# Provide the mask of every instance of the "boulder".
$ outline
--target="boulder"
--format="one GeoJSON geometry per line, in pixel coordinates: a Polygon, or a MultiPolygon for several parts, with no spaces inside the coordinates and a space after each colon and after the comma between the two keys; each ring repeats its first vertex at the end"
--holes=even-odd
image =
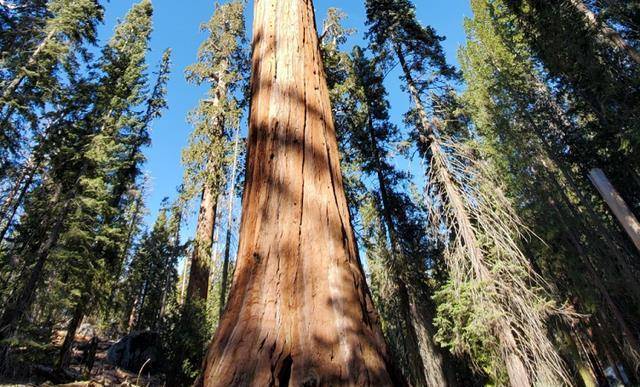
{"type": "Polygon", "coordinates": [[[92,325],[87,323],[83,323],[79,328],[77,331],[76,336],[78,336],[89,339],[97,336],[97,329],[92,325]]]}
{"type": "Polygon", "coordinates": [[[107,362],[113,365],[137,374],[144,365],[144,371],[150,371],[160,364],[160,338],[157,332],[149,331],[138,331],[123,337],[108,350],[107,357],[107,362]]]}

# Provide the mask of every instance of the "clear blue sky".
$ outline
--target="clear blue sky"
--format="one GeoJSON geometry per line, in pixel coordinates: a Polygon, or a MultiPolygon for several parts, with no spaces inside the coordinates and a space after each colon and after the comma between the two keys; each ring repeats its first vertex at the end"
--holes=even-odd
{"type": "MultiPolygon", "coordinates": [[[[195,60],[197,49],[204,36],[199,29],[200,24],[209,19],[213,11],[214,0],[154,0],[154,30],[148,62],[155,66],[165,48],[169,47],[173,48],[173,65],[168,96],[169,108],[161,119],[153,124],[152,145],[146,152],[148,160],[144,170],[150,175],[152,188],[147,203],[150,213],[147,219],[150,223],[154,219],[163,196],[175,197],[175,187],[181,183],[182,169],[180,162],[180,154],[191,128],[186,121],[187,114],[202,96],[203,90],[186,83],[184,76],[184,68],[195,60]]],[[[463,18],[471,15],[469,0],[414,0],[421,22],[435,27],[439,34],[447,37],[444,46],[450,63],[456,63],[456,50],[464,43],[463,18]]],[[[357,28],[357,33],[349,44],[363,43],[362,39],[365,29],[364,1],[354,0],[315,0],[317,21],[320,26],[328,7],[339,7],[348,14],[347,26],[357,28]]],[[[103,43],[108,39],[118,19],[123,17],[135,0],[113,0],[106,4],[106,14],[105,23],[100,29],[100,36],[103,43]]],[[[394,121],[399,123],[410,102],[407,96],[399,89],[397,77],[392,75],[388,79],[387,83],[394,121]]],[[[250,29],[252,1],[249,1],[247,24],[250,29]]],[[[193,220],[185,230],[185,236],[189,238],[193,228],[193,220]]]]}

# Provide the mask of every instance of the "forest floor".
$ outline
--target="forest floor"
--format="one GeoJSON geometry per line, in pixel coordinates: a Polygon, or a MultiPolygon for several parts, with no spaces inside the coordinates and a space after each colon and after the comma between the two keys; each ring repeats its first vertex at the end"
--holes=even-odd
{"type": "MultiPolygon", "coordinates": [[[[87,373],[86,358],[88,349],[91,344],[92,337],[76,335],[72,351],[72,359],[70,367],[64,371],[64,375],[56,374],[51,364],[36,364],[24,362],[17,362],[12,365],[13,371],[7,376],[0,376],[0,387],[52,386],[69,387],[103,387],[120,386],[124,387],[131,386],[159,387],[165,385],[162,375],[154,375],[144,372],[136,374],[112,365],[107,362],[107,353],[109,349],[116,341],[99,338],[96,348],[95,357],[91,371],[87,373]]],[[[64,332],[54,332],[51,342],[51,348],[59,348],[64,338],[64,332]]],[[[13,351],[20,355],[20,351],[25,352],[31,350],[26,347],[19,347],[13,351]]]]}

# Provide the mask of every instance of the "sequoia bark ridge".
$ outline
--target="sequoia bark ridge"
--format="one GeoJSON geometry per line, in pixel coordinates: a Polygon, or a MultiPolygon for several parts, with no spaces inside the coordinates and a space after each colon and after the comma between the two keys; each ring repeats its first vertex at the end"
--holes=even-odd
{"type": "Polygon", "coordinates": [[[358,256],[341,177],[337,144],[324,72],[322,66],[311,0],[255,0],[251,91],[252,95],[248,144],[247,167],[237,264],[227,305],[205,360],[203,377],[196,384],[210,386],[266,386],[368,385],[383,386],[403,384],[394,374],[358,256]]]}

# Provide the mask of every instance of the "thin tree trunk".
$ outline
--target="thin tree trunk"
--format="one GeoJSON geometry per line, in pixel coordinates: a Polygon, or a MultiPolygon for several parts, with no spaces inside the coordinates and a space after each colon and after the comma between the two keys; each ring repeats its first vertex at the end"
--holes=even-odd
{"type": "Polygon", "coordinates": [[[68,325],[66,331],[66,335],[59,353],[59,356],[56,365],[57,371],[61,371],[69,366],[71,358],[71,349],[74,342],[76,333],[84,317],[86,307],[90,299],[91,288],[91,284],[93,280],[93,276],[90,276],[82,295],[75,307],[74,310],[73,316],[68,325]]]}
{"type": "Polygon", "coordinates": [[[586,20],[589,26],[610,43],[614,47],[626,53],[636,64],[640,65],[640,53],[616,31],[604,22],[600,22],[597,17],[582,0],[570,0],[571,4],[581,13],[586,20]]]}
{"type": "MultiPolygon", "coordinates": [[[[14,200],[21,190],[22,184],[32,168],[23,168],[18,178],[14,180],[14,184],[12,188],[5,198],[5,199],[0,208],[0,222],[7,222],[7,216],[14,204],[14,200]]],[[[2,239],[0,237],[0,242],[2,239]]]]}
{"type": "Polygon", "coordinates": [[[183,270],[181,286],[180,291],[180,304],[184,304],[185,300],[186,300],[186,289],[187,287],[190,268],[190,265],[191,257],[185,257],[183,266],[183,270]]]}
{"type": "Polygon", "coordinates": [[[426,386],[433,387],[444,387],[456,385],[455,375],[453,375],[453,371],[439,347],[434,341],[434,337],[436,329],[433,325],[433,313],[428,310],[428,300],[411,297],[410,305],[411,313],[411,322],[417,338],[424,367],[424,371],[426,378],[426,386]]]}
{"type": "Polygon", "coordinates": [[[219,310],[219,319],[221,319],[225,309],[226,303],[226,295],[228,286],[229,266],[229,253],[231,236],[231,232],[229,229],[226,231],[225,244],[225,248],[222,268],[220,289],[219,310]]]}
{"type": "Polygon", "coordinates": [[[597,272],[591,260],[590,256],[586,253],[580,240],[573,230],[566,222],[565,217],[554,201],[550,199],[550,206],[555,210],[558,220],[572,243],[576,249],[590,279],[590,281],[595,287],[603,299],[605,304],[611,313],[613,318],[618,324],[620,330],[631,348],[635,351],[640,354],[640,345],[633,332],[626,322],[620,310],[614,301],[611,295],[602,282],[601,277],[597,272]]]}
{"type": "Polygon", "coordinates": [[[402,381],[394,374],[360,263],[350,222],[339,165],[338,149],[315,25],[312,0],[254,0],[254,22],[252,92],[246,178],[237,265],[228,303],[205,360],[203,376],[197,384],[209,386],[266,385],[292,386],[307,385],[403,385],[402,381]]]}
{"type": "Polygon", "coordinates": [[[40,166],[40,161],[37,164],[28,168],[26,179],[23,184],[22,177],[18,183],[17,181],[14,191],[19,188],[20,184],[22,186],[17,194],[16,198],[13,191],[11,196],[6,202],[6,207],[3,206],[3,211],[6,210],[2,215],[2,219],[4,223],[0,232],[0,242],[4,241],[8,231],[13,223],[13,220],[26,194],[31,186],[37,170],[40,166]]]}
{"type": "Polygon", "coordinates": [[[407,330],[405,337],[406,350],[411,363],[410,368],[413,382],[417,385],[438,386],[446,387],[447,383],[444,368],[443,360],[430,338],[424,338],[425,330],[425,323],[417,312],[415,300],[411,295],[403,276],[398,270],[407,265],[406,258],[398,242],[396,230],[391,213],[390,200],[390,193],[387,182],[383,174],[381,162],[383,156],[377,147],[379,140],[376,136],[372,122],[369,116],[368,129],[370,149],[373,155],[382,204],[382,213],[395,262],[387,269],[391,272],[398,287],[398,295],[402,318],[406,322],[407,330]]]}
{"type": "Polygon", "coordinates": [[[140,300],[140,296],[141,295],[137,294],[130,308],[126,314],[127,332],[131,333],[137,324],[137,311],[140,300]]]}
{"type": "Polygon", "coordinates": [[[8,84],[4,85],[4,89],[2,93],[2,100],[5,101],[12,95],[26,77],[26,70],[34,65],[38,59],[39,55],[49,42],[53,38],[57,32],[56,29],[52,29],[36,48],[25,65],[8,84]]]}
{"type": "Polygon", "coordinates": [[[232,232],[234,203],[235,195],[235,187],[237,170],[239,147],[240,138],[239,137],[239,126],[235,127],[234,140],[234,147],[231,178],[229,187],[228,198],[227,228],[226,230],[224,254],[223,258],[222,277],[220,289],[219,310],[219,317],[221,320],[226,302],[226,296],[228,277],[230,254],[230,249],[232,232]]]}

